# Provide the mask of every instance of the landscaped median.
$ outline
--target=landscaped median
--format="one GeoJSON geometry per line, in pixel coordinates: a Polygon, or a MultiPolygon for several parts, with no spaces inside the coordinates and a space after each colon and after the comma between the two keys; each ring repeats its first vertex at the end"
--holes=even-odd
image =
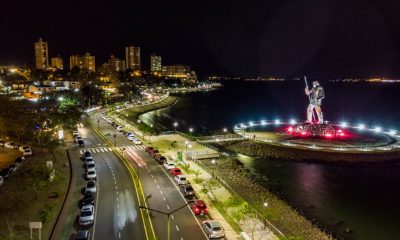
{"type": "MultiPolygon", "coordinates": [[[[29,222],[42,222],[42,239],[49,239],[53,227],[58,215],[69,184],[70,170],[66,151],[61,149],[56,149],[51,151],[47,149],[33,148],[34,156],[27,158],[2,186],[0,188],[0,211],[1,215],[0,226],[0,239],[6,239],[23,240],[30,239],[30,235],[29,222]],[[52,161],[55,172],[54,177],[50,182],[50,178],[52,170],[46,164],[47,161],[52,161]]],[[[35,236],[39,233],[34,230],[35,236]]]]}
{"type": "MultiPolygon", "coordinates": [[[[137,196],[138,201],[138,205],[147,207],[146,198],[142,186],[140,179],[136,170],[130,163],[113,144],[110,140],[105,137],[102,132],[97,129],[90,118],[86,118],[87,121],[91,127],[106,144],[111,147],[113,151],[124,164],[129,172],[131,176],[137,196]]],[[[157,240],[154,230],[150,216],[148,210],[142,210],[140,211],[147,240],[157,240]]]]}

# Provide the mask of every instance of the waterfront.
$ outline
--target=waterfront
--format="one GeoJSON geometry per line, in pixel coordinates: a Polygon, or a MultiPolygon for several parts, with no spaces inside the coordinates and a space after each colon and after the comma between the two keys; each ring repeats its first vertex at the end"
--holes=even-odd
{"type": "MultiPolygon", "coordinates": [[[[396,191],[400,183],[400,166],[339,166],[308,163],[273,161],[266,159],[241,157],[242,162],[257,174],[263,175],[265,185],[273,191],[300,209],[310,218],[315,218],[317,222],[344,239],[394,239],[398,239],[400,232],[397,227],[399,220],[400,211],[396,204],[400,201],[400,194],[396,191]],[[349,229],[352,233],[347,233],[345,229],[349,229]]],[[[172,129],[171,124],[176,121],[180,123],[178,127],[182,132],[192,127],[199,133],[206,133],[220,130],[224,127],[230,127],[237,122],[253,120],[281,118],[304,118],[304,111],[308,101],[303,94],[303,82],[255,82],[247,85],[240,81],[232,84],[228,84],[219,90],[207,92],[186,94],[173,106],[142,115],[141,119],[150,123],[159,123],[166,128],[172,129]]],[[[328,120],[345,120],[353,122],[362,122],[373,125],[380,124],[385,127],[392,128],[399,127],[396,121],[400,116],[395,103],[399,98],[396,94],[400,89],[400,85],[396,84],[356,83],[329,83],[325,85],[327,97],[324,101],[324,107],[325,115],[328,120]]]]}

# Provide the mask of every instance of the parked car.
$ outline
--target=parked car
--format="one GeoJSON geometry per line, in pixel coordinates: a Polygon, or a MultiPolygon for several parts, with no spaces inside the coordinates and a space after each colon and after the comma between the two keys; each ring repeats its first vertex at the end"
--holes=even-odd
{"type": "Polygon", "coordinates": [[[21,164],[24,160],[25,162],[25,158],[23,156],[21,157],[17,157],[14,161],[15,164],[21,164]]]}
{"type": "Polygon", "coordinates": [[[92,157],[92,153],[86,150],[84,153],[84,157],[85,159],[90,158],[92,157]]]}
{"type": "Polygon", "coordinates": [[[78,135],[78,136],[75,137],[74,141],[77,142],[80,140],[83,140],[82,137],[78,135]]]}
{"type": "Polygon", "coordinates": [[[208,209],[206,205],[203,200],[195,200],[191,207],[192,210],[195,215],[207,215],[208,213],[208,209]]]}
{"type": "Polygon", "coordinates": [[[85,145],[83,140],[78,140],[77,143],[79,146],[80,147],[84,147],[84,145],[85,145]]]}
{"type": "Polygon", "coordinates": [[[141,141],[135,138],[132,140],[131,141],[136,145],[140,145],[143,143],[141,141]]]}
{"type": "Polygon", "coordinates": [[[149,152],[154,150],[154,148],[153,147],[147,146],[145,149],[146,152],[149,153],[151,153],[149,152]]]}
{"type": "Polygon", "coordinates": [[[13,173],[13,169],[9,168],[11,167],[7,167],[3,169],[0,171],[0,176],[3,176],[4,179],[8,179],[9,176],[13,173]]]}
{"type": "Polygon", "coordinates": [[[186,176],[181,174],[182,175],[176,175],[174,178],[174,179],[178,185],[184,185],[189,183],[187,179],[186,180],[186,176]]]}
{"type": "Polygon", "coordinates": [[[89,168],[87,169],[86,178],[89,180],[95,180],[97,177],[96,172],[94,168],[89,168]]]}
{"type": "Polygon", "coordinates": [[[120,125],[116,127],[116,130],[120,132],[122,132],[124,129],[124,127],[120,125]]]}
{"type": "Polygon", "coordinates": [[[155,149],[151,151],[150,150],[149,154],[154,157],[155,155],[159,154],[159,150],[155,149]]]}
{"type": "Polygon", "coordinates": [[[175,168],[175,164],[170,162],[166,162],[165,161],[164,166],[167,170],[173,169],[171,168],[175,168]]]}
{"type": "Polygon", "coordinates": [[[4,144],[4,147],[10,149],[17,149],[18,147],[18,145],[16,143],[12,142],[8,142],[4,144]]]}
{"type": "Polygon", "coordinates": [[[130,136],[134,136],[134,134],[130,132],[126,132],[125,131],[124,136],[129,137],[130,136]]]}
{"type": "Polygon", "coordinates": [[[95,203],[95,194],[91,192],[85,192],[81,203],[83,205],[94,205],[95,203]]]}
{"type": "Polygon", "coordinates": [[[74,237],[74,240],[91,240],[91,236],[89,231],[87,230],[81,230],[77,232],[74,237]]]}
{"type": "Polygon", "coordinates": [[[160,155],[156,157],[155,160],[160,164],[164,164],[167,160],[164,156],[160,155]]]}
{"type": "Polygon", "coordinates": [[[5,140],[1,139],[0,140],[0,146],[4,147],[5,143],[6,143],[5,140]]]}
{"type": "Polygon", "coordinates": [[[74,138],[78,136],[79,136],[79,132],[77,131],[73,131],[72,134],[74,138]]]}
{"type": "Polygon", "coordinates": [[[94,206],[92,205],[84,205],[81,210],[81,212],[79,218],[79,225],[82,226],[87,226],[93,224],[94,220],[94,206]]]}
{"type": "Polygon", "coordinates": [[[32,149],[28,146],[20,146],[19,149],[23,154],[23,156],[32,156],[33,152],[32,154],[32,149]]]}
{"type": "Polygon", "coordinates": [[[94,169],[95,168],[95,164],[93,160],[94,159],[88,159],[90,160],[86,160],[84,164],[86,169],[90,169],[93,168],[94,169]]]}
{"type": "Polygon", "coordinates": [[[88,180],[90,181],[87,181],[85,188],[85,193],[88,192],[96,193],[97,189],[96,188],[96,181],[92,180],[88,180]]]}
{"type": "Polygon", "coordinates": [[[182,173],[181,169],[177,168],[173,168],[169,170],[171,175],[174,176],[181,175],[182,173]]]}
{"type": "Polygon", "coordinates": [[[188,185],[182,185],[180,186],[180,190],[185,197],[188,197],[195,196],[195,192],[193,188],[190,184],[186,184],[188,185]]]}
{"type": "Polygon", "coordinates": [[[127,135],[127,139],[131,141],[134,141],[132,140],[136,139],[133,135],[129,135],[128,137],[127,135]]]}
{"type": "Polygon", "coordinates": [[[216,238],[221,238],[225,237],[225,235],[224,230],[222,226],[218,221],[214,220],[207,220],[202,222],[202,227],[209,239],[216,238]]]}

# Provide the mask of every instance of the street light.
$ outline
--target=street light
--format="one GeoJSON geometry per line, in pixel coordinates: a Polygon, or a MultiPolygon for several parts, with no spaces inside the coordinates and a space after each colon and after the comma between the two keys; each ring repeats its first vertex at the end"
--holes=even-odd
{"type": "Polygon", "coordinates": [[[176,129],[178,125],[177,121],[176,123],[175,121],[173,125],[175,129],[175,133],[176,133],[176,129]]]}
{"type": "Polygon", "coordinates": [[[124,157],[124,152],[126,149],[127,148],[122,148],[121,153],[122,151],[122,157],[124,157]]]}
{"type": "Polygon", "coordinates": [[[174,213],[185,207],[191,203],[195,202],[192,200],[193,201],[188,201],[187,203],[180,207],[170,212],[165,212],[161,211],[146,207],[142,206],[139,206],[140,209],[144,209],[155,212],[162,214],[167,216],[167,240],[170,240],[170,216],[174,213]]]}
{"type": "Polygon", "coordinates": [[[97,119],[97,124],[99,130],[99,125],[100,121],[101,120],[97,119]]]}
{"type": "Polygon", "coordinates": [[[137,123],[139,123],[140,125],[141,121],[140,118],[139,120],[138,118],[137,123]]]}
{"type": "Polygon", "coordinates": [[[227,132],[227,128],[223,128],[223,132],[227,133],[225,132],[227,132]]]}
{"type": "Polygon", "coordinates": [[[192,133],[193,132],[193,128],[189,128],[189,132],[192,133]]]}

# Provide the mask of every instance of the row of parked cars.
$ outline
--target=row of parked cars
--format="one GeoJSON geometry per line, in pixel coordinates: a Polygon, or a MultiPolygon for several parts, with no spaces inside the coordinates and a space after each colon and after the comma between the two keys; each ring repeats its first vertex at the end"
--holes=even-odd
{"type": "MultiPolygon", "coordinates": [[[[87,240],[91,239],[91,234],[89,230],[90,227],[93,226],[95,217],[95,202],[96,198],[97,186],[96,179],[97,181],[97,176],[95,168],[95,163],[91,152],[85,151],[81,157],[81,160],[83,160],[83,166],[85,170],[84,177],[86,181],[83,189],[82,190],[82,198],[79,203],[80,208],[80,212],[78,218],[79,231],[75,234],[74,239],[77,240],[87,240]]],[[[80,147],[81,145],[79,141],[83,141],[81,137],[77,131],[74,131],[73,133],[75,141],[80,147]]]]}
{"type": "Polygon", "coordinates": [[[75,143],[80,147],[84,147],[85,145],[83,139],[80,135],[78,131],[73,131],[72,134],[74,139],[74,143],[75,143]]]}
{"type": "MultiPolygon", "coordinates": [[[[165,157],[160,154],[158,150],[151,147],[146,147],[145,150],[148,154],[154,158],[156,162],[163,165],[163,166],[169,173],[173,178],[178,185],[181,193],[188,199],[192,201],[190,205],[191,209],[195,215],[208,215],[208,209],[204,201],[196,198],[195,192],[192,186],[185,176],[180,168],[176,167],[174,163],[167,161],[165,157]]],[[[204,231],[209,239],[216,238],[224,238],[225,234],[224,230],[222,226],[218,221],[214,220],[206,220],[202,222],[202,227],[204,231]]]]}
{"type": "Polygon", "coordinates": [[[119,132],[128,138],[128,140],[132,141],[134,145],[140,145],[143,143],[139,140],[138,140],[136,136],[132,133],[125,130],[124,126],[118,124],[114,122],[114,120],[108,117],[103,113],[102,114],[102,118],[114,128],[119,132]]]}
{"type": "Polygon", "coordinates": [[[20,146],[17,144],[13,142],[4,142],[6,141],[0,139],[0,147],[2,147],[10,149],[18,149],[22,154],[22,156],[16,158],[13,163],[8,166],[5,168],[1,169],[0,174],[0,187],[4,182],[4,181],[8,179],[19,167],[25,160],[25,157],[29,157],[33,155],[32,149],[28,146],[20,146]]]}

